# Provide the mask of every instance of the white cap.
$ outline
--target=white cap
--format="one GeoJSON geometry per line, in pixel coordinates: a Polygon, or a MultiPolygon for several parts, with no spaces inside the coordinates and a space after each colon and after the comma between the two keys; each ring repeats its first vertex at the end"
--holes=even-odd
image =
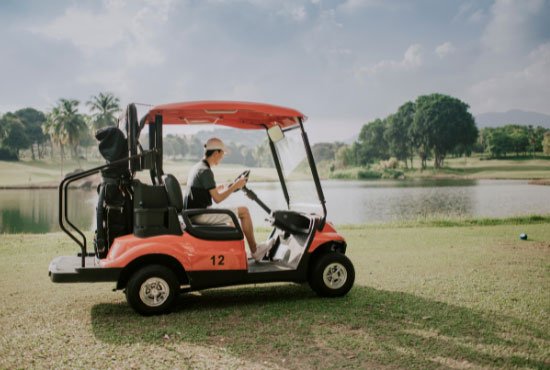
{"type": "Polygon", "coordinates": [[[229,151],[221,139],[215,138],[209,138],[204,146],[205,150],[221,150],[225,152],[225,153],[229,153],[229,151]]]}

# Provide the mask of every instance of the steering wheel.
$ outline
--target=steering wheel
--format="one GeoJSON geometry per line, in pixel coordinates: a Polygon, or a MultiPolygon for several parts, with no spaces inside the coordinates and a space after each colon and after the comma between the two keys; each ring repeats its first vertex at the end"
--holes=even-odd
{"type": "MultiPolygon", "coordinates": [[[[244,177],[247,182],[250,174],[250,170],[249,169],[244,171],[239,175],[235,178],[235,179],[230,185],[230,186],[235,183],[242,177],[244,177]]],[[[235,192],[240,190],[243,188],[238,188],[240,189],[235,190],[235,192]]]]}

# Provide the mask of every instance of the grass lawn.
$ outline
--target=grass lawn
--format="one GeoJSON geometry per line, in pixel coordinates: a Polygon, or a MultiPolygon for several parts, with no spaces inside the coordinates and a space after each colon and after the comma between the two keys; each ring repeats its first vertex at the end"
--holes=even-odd
{"type": "Polygon", "coordinates": [[[172,314],[147,318],[136,315],[128,306],[122,293],[110,291],[114,284],[52,284],[47,276],[48,263],[54,256],[75,253],[75,245],[62,234],[28,235],[0,235],[0,287],[3,297],[0,303],[0,368],[328,368],[550,368],[550,223],[511,225],[435,227],[422,225],[398,227],[376,226],[339,228],[349,241],[348,254],[356,267],[356,285],[345,298],[320,299],[306,286],[279,284],[210,290],[181,296],[172,314]],[[517,239],[522,231],[529,235],[528,242],[517,239]]]}
{"type": "MultiPolygon", "coordinates": [[[[429,178],[442,179],[446,178],[455,179],[526,179],[530,180],[535,179],[550,179],[550,157],[532,159],[528,158],[512,159],[483,160],[479,157],[473,157],[469,158],[449,158],[445,160],[444,167],[438,170],[434,169],[430,161],[427,169],[420,171],[420,160],[414,160],[414,169],[405,169],[404,174],[406,178],[429,178]]],[[[331,176],[338,178],[351,179],[357,179],[360,171],[364,171],[366,168],[358,167],[352,167],[336,171],[331,176]]],[[[320,171],[329,176],[328,170],[320,171]]]]}
{"type": "MultiPolygon", "coordinates": [[[[16,162],[0,161],[0,186],[18,186],[41,185],[47,184],[57,186],[62,179],[61,172],[61,167],[59,161],[51,161],[22,161],[16,162]]],[[[80,165],[75,161],[65,161],[63,168],[63,176],[72,171],[78,168],[83,168],[88,169],[103,164],[98,162],[88,162],[82,161],[80,165]]]]}
{"type": "MultiPolygon", "coordinates": [[[[18,186],[41,185],[48,185],[56,187],[62,179],[61,174],[61,168],[58,161],[26,161],[14,162],[0,161],[0,186],[18,186]]],[[[196,162],[184,160],[179,161],[169,160],[164,160],[164,172],[172,174],[178,178],[180,182],[185,183],[190,169],[196,162]]],[[[218,182],[230,182],[239,174],[247,168],[243,166],[223,164],[214,168],[215,175],[218,182]]],[[[277,172],[272,168],[254,168],[251,174],[251,181],[278,181],[277,172]]],[[[79,164],[75,161],[65,161],[63,173],[64,176],[68,173],[78,168],[89,169],[103,165],[103,162],[87,162],[83,161],[79,164]]],[[[150,176],[149,171],[144,171],[137,174],[137,178],[150,182],[150,176]]],[[[98,176],[95,179],[98,183],[100,180],[98,176]]]]}
{"type": "Polygon", "coordinates": [[[482,160],[478,157],[471,158],[450,158],[445,160],[445,168],[438,171],[431,168],[422,172],[416,173],[416,176],[452,176],[476,179],[550,179],[550,157],[547,159],[510,159],[488,160],[482,160]]]}

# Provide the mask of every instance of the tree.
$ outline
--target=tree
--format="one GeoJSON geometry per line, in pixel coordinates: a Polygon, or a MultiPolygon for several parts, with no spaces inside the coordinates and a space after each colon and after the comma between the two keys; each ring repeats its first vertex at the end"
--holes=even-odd
{"type": "Polygon", "coordinates": [[[6,113],[0,120],[0,125],[2,128],[2,146],[4,147],[15,156],[15,159],[19,160],[19,153],[21,149],[29,148],[30,141],[27,135],[25,127],[19,118],[14,113],[6,113]]]}
{"type": "Polygon", "coordinates": [[[84,148],[84,156],[87,161],[88,159],[88,149],[97,145],[97,142],[91,131],[89,129],[82,132],[79,138],[79,143],[78,145],[83,148],[84,148]]]}
{"type": "Polygon", "coordinates": [[[86,103],[92,113],[92,128],[95,130],[111,125],[115,125],[117,121],[116,114],[121,111],[119,98],[108,92],[104,93],[100,92],[97,96],[93,96],[86,103]]]}
{"type": "MultiPolygon", "coordinates": [[[[468,111],[469,106],[460,100],[446,95],[438,94],[431,94],[417,97],[413,128],[418,133],[424,156],[428,150],[433,151],[434,157],[434,165],[437,169],[442,167],[446,155],[458,145],[470,146],[474,144],[477,138],[478,133],[473,116],[468,111]]],[[[425,167],[425,159],[423,159],[423,167],[425,167]]]]}
{"type": "Polygon", "coordinates": [[[547,131],[544,135],[544,137],[542,145],[543,149],[543,153],[546,155],[550,155],[550,131],[547,131]]]}
{"type": "Polygon", "coordinates": [[[522,153],[527,153],[529,148],[529,137],[528,132],[526,127],[518,125],[506,125],[505,128],[505,133],[509,138],[511,146],[511,150],[518,156],[522,153]]]}
{"type": "Polygon", "coordinates": [[[44,132],[48,134],[52,143],[56,143],[60,146],[61,168],[61,172],[63,172],[63,161],[65,157],[65,145],[69,145],[71,149],[71,156],[79,161],[78,151],[78,147],[82,138],[87,135],[88,129],[85,121],[84,116],[78,113],[78,109],[79,101],[71,99],[60,99],[57,104],[48,115],[43,127],[44,132]]]}
{"type": "Polygon", "coordinates": [[[534,152],[543,152],[543,144],[544,138],[547,132],[550,132],[550,130],[547,129],[541,126],[537,126],[534,130],[532,141],[534,141],[534,152]]]}
{"type": "Polygon", "coordinates": [[[72,99],[60,99],[59,102],[60,113],[59,118],[61,121],[62,129],[66,135],[67,143],[70,144],[72,157],[78,160],[78,146],[80,141],[80,137],[88,130],[88,128],[85,122],[84,116],[78,113],[78,109],[79,101],[72,99]]]}
{"type": "Polygon", "coordinates": [[[335,161],[336,154],[340,147],[344,146],[344,144],[339,142],[333,143],[317,143],[312,146],[312,153],[316,161],[316,162],[327,161],[335,161]]]}
{"type": "Polygon", "coordinates": [[[384,136],[384,133],[386,129],[386,120],[377,119],[363,126],[360,132],[358,144],[359,146],[358,160],[360,165],[365,165],[379,159],[389,159],[389,151],[388,144],[384,136]]]}
{"type": "Polygon", "coordinates": [[[501,128],[486,129],[487,135],[487,148],[492,157],[499,158],[503,156],[505,157],[507,153],[511,151],[512,146],[510,138],[507,134],[504,128],[500,127],[501,128]]]}
{"type": "Polygon", "coordinates": [[[60,108],[57,106],[52,109],[52,111],[46,116],[46,120],[42,127],[44,133],[49,137],[52,149],[51,154],[53,160],[53,143],[59,145],[60,149],[60,157],[63,162],[64,156],[64,146],[67,140],[66,135],[63,129],[60,108]]]}
{"type": "Polygon", "coordinates": [[[415,110],[415,105],[411,102],[407,102],[398,108],[398,111],[387,118],[387,126],[384,135],[389,147],[389,154],[399,160],[404,161],[407,167],[407,161],[410,157],[411,169],[413,165],[413,146],[414,142],[412,132],[415,110]]]}
{"type": "Polygon", "coordinates": [[[46,117],[44,113],[33,108],[25,108],[19,110],[14,113],[21,121],[25,128],[26,134],[30,142],[31,155],[33,160],[35,160],[35,154],[34,145],[37,145],[37,153],[40,160],[43,155],[43,145],[47,138],[42,129],[42,126],[46,120],[46,117]]]}

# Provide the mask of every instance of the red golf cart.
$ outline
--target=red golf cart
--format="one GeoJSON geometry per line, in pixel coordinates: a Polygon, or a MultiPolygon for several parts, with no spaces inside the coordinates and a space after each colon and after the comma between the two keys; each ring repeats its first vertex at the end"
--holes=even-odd
{"type": "MultiPolygon", "coordinates": [[[[114,281],[117,290],[124,290],[129,304],[138,313],[147,315],[167,312],[179,293],[210,288],[244,284],[278,282],[308,283],[318,295],[331,297],[345,295],[352,287],[355,275],[352,263],[345,255],[347,242],[326,219],[325,199],[303,122],[307,117],[293,109],[266,104],[245,102],[201,101],[160,105],[151,109],[139,121],[135,104],[128,105],[124,119],[118,126],[101,130],[96,135],[101,153],[107,161],[106,165],[66,177],[59,185],[59,222],[61,229],[81,247],[79,255],[56,257],[49,265],[49,277],[55,283],[114,281]],[[265,131],[287,209],[272,210],[246,185],[242,190],[264,210],[272,227],[271,237],[278,237],[278,242],[260,263],[247,257],[243,234],[235,215],[227,209],[184,209],[181,187],[175,176],[163,173],[163,145],[162,134],[164,125],[193,125],[214,124],[240,129],[265,131]],[[68,219],[68,193],[72,183],[100,172],[103,180],[98,187],[97,226],[93,243],[94,251],[88,251],[86,235],[68,219]],[[223,213],[232,218],[233,225],[208,225],[195,223],[193,217],[203,213],[223,213]],[[144,150],[139,140],[140,133],[148,126],[148,148],[144,150]],[[137,180],[136,173],[149,170],[151,183],[137,180]],[[301,174],[299,181],[293,178],[297,168],[301,174]]],[[[250,170],[241,175],[248,177],[250,170]]]]}

